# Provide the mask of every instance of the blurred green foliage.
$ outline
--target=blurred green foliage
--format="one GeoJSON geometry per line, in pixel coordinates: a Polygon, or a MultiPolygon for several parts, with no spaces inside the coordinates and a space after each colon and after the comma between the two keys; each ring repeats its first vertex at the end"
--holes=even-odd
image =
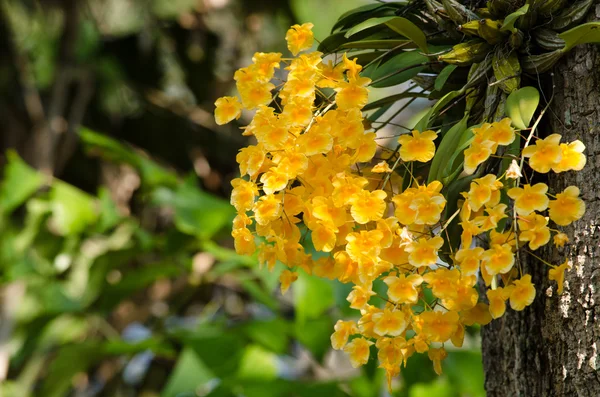
{"type": "MultiPolygon", "coordinates": [[[[44,106],[49,108],[63,65],[60,60],[65,20],[59,4],[71,4],[69,0],[49,2],[3,0],[0,6],[0,34],[9,24],[11,34],[0,37],[0,50],[9,36],[15,47],[0,60],[0,91],[15,101],[0,100],[0,114],[24,118],[24,122],[8,122],[0,128],[0,148],[16,147],[0,154],[0,291],[3,295],[0,328],[0,364],[8,363],[6,378],[0,385],[0,395],[9,397],[118,396],[168,397],[205,396],[340,396],[373,397],[387,395],[382,371],[378,370],[375,356],[362,370],[353,370],[343,354],[331,350],[329,338],[337,319],[356,315],[347,303],[348,286],[303,274],[285,297],[278,292],[278,268],[272,273],[258,267],[256,258],[236,255],[229,234],[234,211],[227,201],[228,182],[235,174],[234,154],[243,143],[237,128],[217,128],[210,118],[212,100],[230,90],[233,67],[249,57],[247,36],[252,35],[262,50],[284,50],[285,25],[312,20],[317,26],[317,37],[324,24],[327,30],[342,12],[366,1],[331,1],[325,5],[314,1],[204,1],[225,6],[197,11],[199,2],[187,0],[125,0],[85,1],[84,15],[79,21],[69,64],[95,85],[82,122],[88,129],[69,122],[68,136],[75,137],[74,149],[57,148],[63,167],[56,166],[53,178],[39,169],[38,158],[25,143],[35,140],[33,121],[26,118],[23,92],[39,95],[44,106]],[[207,27],[186,22],[196,12],[207,27]],[[190,148],[200,148],[205,156],[191,157],[190,148]],[[259,28],[243,30],[239,25],[259,24],[259,28]],[[209,172],[203,172],[201,160],[210,163],[209,172]],[[223,49],[238,39],[238,47],[223,49]]],[[[428,358],[416,354],[395,385],[396,396],[483,396],[483,374],[476,336],[467,349],[452,351],[444,364],[445,375],[437,378],[428,358]]],[[[67,101],[67,111],[80,105],[77,95],[67,101]]],[[[81,86],[73,84],[70,91],[77,92],[81,86]]]]}
{"type": "MultiPolygon", "coordinates": [[[[163,177],[143,179],[144,205],[173,212],[173,224],[159,232],[145,229],[135,217],[120,215],[103,187],[94,197],[58,179],[48,180],[31,168],[14,152],[9,153],[0,191],[1,217],[0,239],[2,243],[0,266],[3,284],[22,284],[24,288],[11,341],[11,380],[3,384],[2,389],[7,395],[67,396],[72,388],[84,387],[77,382],[87,372],[86,388],[109,388],[98,395],[113,395],[109,383],[132,383],[131,367],[150,353],[150,361],[141,369],[143,378],[159,371],[161,381],[151,378],[141,382],[163,396],[205,395],[210,396],[376,396],[383,391],[382,376],[374,360],[362,371],[325,380],[295,373],[293,354],[303,350],[310,355],[313,367],[327,371],[326,356],[331,353],[329,338],[335,318],[345,311],[346,286],[304,274],[294,285],[292,302],[278,299],[276,274],[258,268],[255,258],[237,256],[223,241],[233,213],[227,202],[200,189],[194,175],[183,179],[106,136],[85,129],[81,135],[86,149],[112,161],[134,164],[141,176],[148,167],[163,177]],[[124,302],[166,279],[183,281],[186,285],[179,294],[167,298],[168,312],[137,326],[145,330],[139,339],[128,337],[127,326],[120,333],[112,318],[124,302]],[[236,318],[209,299],[195,316],[185,316],[179,306],[200,291],[213,288],[225,281],[256,313],[242,313],[236,318]],[[201,251],[216,258],[216,264],[207,270],[194,268],[194,258],[201,251]],[[103,380],[100,370],[104,361],[119,363],[112,381],[103,380]]],[[[464,396],[482,395],[482,372],[479,352],[475,350],[452,351],[444,364],[446,375],[438,379],[425,356],[415,356],[402,374],[398,395],[415,396],[433,395],[464,396]]]]}

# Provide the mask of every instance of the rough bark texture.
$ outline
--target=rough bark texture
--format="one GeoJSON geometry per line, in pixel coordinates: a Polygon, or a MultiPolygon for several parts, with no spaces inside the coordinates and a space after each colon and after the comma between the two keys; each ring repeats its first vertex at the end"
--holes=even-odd
{"type": "MultiPolygon", "coordinates": [[[[563,249],[547,249],[540,254],[550,263],[561,264],[567,257],[573,267],[566,275],[565,289],[561,297],[556,294],[556,283],[547,279],[547,266],[532,257],[524,258],[524,267],[531,275],[538,291],[533,305],[521,312],[507,311],[507,315],[485,327],[482,332],[484,365],[486,376],[486,389],[489,396],[600,396],[600,46],[585,45],[577,47],[561,61],[554,70],[555,96],[548,115],[547,131],[563,134],[563,142],[579,139],[586,145],[587,164],[583,171],[551,175],[549,179],[550,191],[556,193],[571,185],[578,186],[588,209],[583,219],[565,229],[572,241],[563,249]]],[[[591,12],[589,20],[600,20],[600,3],[591,12]]]]}

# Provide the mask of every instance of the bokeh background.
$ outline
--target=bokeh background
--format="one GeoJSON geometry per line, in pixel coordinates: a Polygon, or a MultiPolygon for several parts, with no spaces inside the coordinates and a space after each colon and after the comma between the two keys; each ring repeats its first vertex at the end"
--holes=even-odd
{"type": "MultiPolygon", "coordinates": [[[[370,1],[363,0],[0,0],[0,395],[10,397],[183,396],[340,396],[373,397],[390,395],[375,357],[361,370],[352,369],[343,353],[332,351],[329,339],[336,319],[355,316],[346,301],[348,286],[303,274],[284,297],[278,290],[278,273],[259,268],[255,258],[236,256],[229,233],[234,211],[229,204],[230,180],[237,176],[235,153],[248,142],[238,130],[252,115],[244,114],[237,125],[217,126],[212,117],[214,99],[234,92],[233,71],[248,64],[255,51],[286,53],[284,34],[292,23],[313,22],[316,38],[324,38],[341,13],[370,1]]],[[[450,351],[442,377],[436,376],[426,356],[414,355],[393,385],[395,396],[484,396],[478,329],[469,329],[464,348],[450,351]]],[[[393,123],[406,126],[428,102],[418,99],[393,123]]],[[[380,131],[393,136],[395,126],[380,131]]],[[[384,93],[372,92],[373,99],[384,93]]]]}

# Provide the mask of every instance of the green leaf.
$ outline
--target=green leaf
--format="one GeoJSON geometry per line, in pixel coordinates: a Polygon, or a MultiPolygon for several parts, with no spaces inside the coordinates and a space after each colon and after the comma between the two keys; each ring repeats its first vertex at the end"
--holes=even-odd
{"type": "Polygon", "coordinates": [[[309,275],[303,272],[299,272],[299,276],[297,281],[293,285],[294,298],[296,311],[296,317],[299,322],[302,323],[309,319],[315,319],[321,317],[334,303],[333,288],[330,282],[321,278],[309,275]]]}
{"type": "Polygon", "coordinates": [[[428,51],[426,36],[416,25],[406,18],[395,16],[386,16],[382,17],[370,18],[363,22],[353,27],[346,32],[344,37],[348,38],[362,31],[385,24],[388,27],[397,33],[407,38],[416,44],[423,52],[427,53],[428,51]]]}
{"type": "Polygon", "coordinates": [[[110,229],[117,225],[123,218],[120,213],[108,190],[105,186],[101,186],[98,190],[98,197],[100,205],[100,218],[97,227],[98,231],[102,233],[106,232],[110,229]]]}
{"type": "Polygon", "coordinates": [[[349,41],[346,36],[344,31],[343,32],[335,33],[327,37],[319,43],[317,50],[326,53],[333,53],[344,44],[349,41]]]}
{"type": "Polygon", "coordinates": [[[402,17],[394,17],[394,18],[385,22],[386,25],[396,32],[409,39],[413,41],[424,53],[428,53],[428,49],[427,40],[425,35],[421,29],[417,27],[414,23],[407,19],[402,17]]]}
{"type": "Polygon", "coordinates": [[[319,318],[309,320],[303,323],[296,322],[295,327],[295,331],[296,339],[312,353],[317,360],[321,361],[327,351],[331,349],[331,343],[330,336],[334,329],[334,324],[333,319],[329,316],[322,316],[319,318]]]}
{"type": "MultiPolygon", "coordinates": [[[[171,263],[166,263],[159,262],[155,263],[150,263],[145,266],[129,270],[126,269],[122,270],[123,274],[122,279],[118,282],[114,284],[109,284],[104,287],[96,305],[104,310],[110,310],[114,307],[119,304],[119,302],[137,291],[150,285],[157,280],[175,277],[182,274],[184,268],[171,263]]],[[[112,259],[113,263],[116,260],[112,259]]]]}
{"type": "Polygon", "coordinates": [[[565,41],[565,46],[562,50],[562,52],[567,52],[573,47],[577,45],[589,43],[600,43],[600,22],[588,22],[590,23],[585,23],[559,34],[559,37],[565,41]]]}
{"type": "MultiPolygon", "coordinates": [[[[445,215],[444,219],[448,219],[458,210],[458,201],[460,197],[460,193],[466,191],[471,181],[480,176],[476,173],[452,181],[443,188],[444,195],[447,199],[447,205],[445,211],[445,215]]],[[[449,224],[444,234],[450,238],[445,239],[441,252],[442,250],[441,258],[448,263],[451,263],[451,259],[448,254],[450,251],[450,247],[457,247],[460,241],[462,231],[459,223],[461,219],[457,216],[449,224]]]]}
{"type": "Polygon", "coordinates": [[[196,353],[192,348],[185,347],[181,353],[173,370],[171,373],[165,386],[161,393],[161,397],[174,397],[187,394],[191,395],[195,395],[198,388],[209,382],[216,377],[209,368],[196,353]]]}
{"type": "Polygon", "coordinates": [[[227,332],[221,327],[216,327],[211,324],[206,324],[201,327],[207,327],[207,335],[201,335],[202,329],[197,330],[193,336],[182,338],[185,345],[191,347],[214,373],[217,377],[224,377],[229,376],[237,371],[244,346],[244,341],[239,336],[232,332],[227,332]]]}
{"type": "Polygon", "coordinates": [[[232,221],[234,214],[234,208],[226,201],[203,191],[198,187],[195,178],[188,178],[174,190],[163,188],[157,189],[153,194],[154,202],[160,205],[168,206],[173,208],[175,212],[175,225],[181,232],[203,238],[209,238],[213,236],[232,221]]]}
{"type": "Polygon", "coordinates": [[[250,278],[239,273],[236,277],[237,280],[247,293],[251,295],[254,300],[263,304],[269,308],[273,310],[278,310],[278,301],[257,282],[254,277],[250,278]]]}
{"type": "Polygon", "coordinates": [[[351,59],[356,60],[356,62],[360,65],[367,65],[372,62],[373,62],[382,55],[380,54],[382,53],[375,51],[371,51],[373,52],[365,52],[354,54],[351,55],[351,59]]]}
{"type": "Polygon", "coordinates": [[[342,44],[339,48],[346,49],[392,49],[401,46],[400,48],[414,48],[414,46],[408,46],[413,42],[410,40],[362,40],[360,41],[355,41],[342,44]]]}
{"type": "Polygon", "coordinates": [[[461,94],[461,91],[451,91],[445,95],[434,104],[425,114],[413,128],[421,132],[426,131],[432,119],[441,109],[444,106],[461,94]]]}
{"type": "Polygon", "coordinates": [[[402,369],[401,374],[404,386],[409,390],[415,385],[421,383],[430,383],[439,378],[435,373],[433,369],[433,366],[426,354],[413,354],[408,360],[406,366],[402,369]]]}
{"type": "Polygon", "coordinates": [[[174,356],[175,352],[170,345],[160,338],[152,337],[135,342],[127,341],[119,339],[104,342],[102,346],[102,350],[105,355],[111,355],[115,356],[126,355],[133,355],[148,350],[158,354],[170,357],[174,356]]]}
{"type": "Polygon", "coordinates": [[[258,345],[248,345],[245,349],[242,355],[237,373],[237,377],[241,379],[263,380],[266,381],[272,380],[276,378],[278,373],[277,366],[277,356],[273,353],[265,349],[258,345]]]}
{"type": "Polygon", "coordinates": [[[388,16],[384,17],[370,18],[363,22],[356,25],[350,29],[345,33],[345,37],[348,38],[364,30],[381,25],[397,17],[393,16],[388,16]]]}
{"type": "Polygon", "coordinates": [[[75,341],[84,339],[91,325],[85,318],[68,314],[62,314],[52,319],[40,333],[40,336],[37,342],[39,347],[45,349],[51,348],[55,344],[61,344],[74,343],[75,341]]]}
{"type": "Polygon", "coordinates": [[[480,123],[465,130],[461,136],[457,146],[448,160],[441,174],[443,175],[442,179],[442,183],[446,185],[452,182],[463,170],[464,158],[464,152],[472,143],[474,134],[472,129],[480,127],[480,123]]]}
{"type": "Polygon", "coordinates": [[[428,184],[436,180],[441,181],[444,176],[442,172],[443,168],[448,162],[449,159],[455,151],[463,134],[467,127],[467,121],[469,117],[469,113],[466,113],[463,118],[445,133],[437,148],[430,167],[428,179],[428,184]]]}
{"type": "Polygon", "coordinates": [[[44,379],[39,395],[47,397],[63,397],[67,395],[72,383],[73,376],[80,372],[84,372],[102,357],[102,349],[99,344],[87,342],[74,345],[63,346],[48,367],[44,379]]]}
{"type": "Polygon", "coordinates": [[[421,64],[428,61],[427,57],[415,50],[413,51],[404,52],[393,57],[384,63],[372,73],[372,78],[373,82],[371,86],[376,88],[387,87],[397,85],[407,81],[421,72],[425,68],[421,64]]]}
{"type": "Polygon", "coordinates": [[[141,154],[136,152],[132,149],[105,135],[90,130],[83,127],[80,131],[80,137],[86,148],[89,153],[98,155],[110,161],[129,164],[139,171],[143,183],[151,187],[162,186],[174,186],[178,184],[179,180],[176,174],[159,165],[141,154]]]}
{"type": "Polygon", "coordinates": [[[410,389],[408,396],[411,397],[427,397],[431,396],[442,397],[453,397],[457,395],[452,385],[448,381],[446,377],[440,377],[428,383],[418,383],[413,385],[410,389]]]}
{"type": "Polygon", "coordinates": [[[375,382],[363,373],[361,377],[354,377],[350,380],[349,385],[352,391],[352,396],[357,397],[379,397],[379,382],[375,382]]]}
{"type": "Polygon", "coordinates": [[[492,61],[492,66],[496,82],[505,93],[509,94],[518,89],[521,81],[521,68],[517,52],[516,51],[512,51],[508,54],[498,49],[494,54],[492,61]]]}
{"type": "Polygon", "coordinates": [[[452,73],[458,66],[456,65],[447,65],[439,74],[435,80],[434,89],[438,91],[441,91],[445,84],[448,79],[452,73]]]}
{"type": "Polygon", "coordinates": [[[383,60],[379,59],[371,63],[367,66],[363,68],[361,72],[361,76],[364,77],[371,79],[373,74],[377,69],[380,65],[382,61],[383,60]]]}
{"type": "Polygon", "coordinates": [[[512,118],[512,123],[516,128],[523,129],[528,128],[532,118],[539,103],[539,91],[535,88],[530,86],[528,87],[524,87],[513,92],[508,97],[506,103],[506,110],[508,117],[512,118]]]}
{"type": "Polygon", "coordinates": [[[511,32],[515,30],[514,25],[520,17],[524,15],[528,12],[529,8],[529,4],[525,4],[525,5],[505,17],[503,24],[500,29],[502,31],[511,31],[511,32]]]}
{"type": "Polygon", "coordinates": [[[287,351],[289,342],[290,324],[281,318],[275,318],[275,319],[263,321],[257,320],[250,321],[240,327],[240,330],[250,339],[273,352],[280,354],[285,354],[287,351]]]}
{"type": "Polygon", "coordinates": [[[382,115],[390,109],[393,104],[393,102],[392,102],[382,106],[379,109],[367,117],[367,120],[374,122],[378,120],[382,115]]]}
{"type": "Polygon", "coordinates": [[[402,99],[411,98],[428,98],[428,94],[413,92],[404,92],[398,94],[392,95],[367,104],[363,109],[365,111],[380,108],[389,104],[392,104],[402,99]]]}
{"type": "MultiPolygon", "coordinates": [[[[137,353],[148,349],[155,340],[151,340],[147,342],[146,341],[135,344],[130,344],[120,340],[115,342],[102,343],[95,341],[88,341],[76,344],[61,346],[55,357],[48,366],[39,395],[46,397],[62,397],[70,394],[68,392],[71,387],[73,378],[77,373],[85,373],[92,366],[106,356],[112,356],[126,354],[128,355],[137,353]]],[[[198,377],[200,373],[195,373],[194,378],[198,377]]]]}
{"type": "Polygon", "coordinates": [[[379,9],[387,6],[380,4],[368,4],[353,9],[346,12],[339,17],[337,21],[332,28],[332,32],[339,28],[343,28],[353,24],[359,21],[365,17],[363,16],[373,13],[379,9]]]}
{"type": "Polygon", "coordinates": [[[60,181],[54,181],[50,195],[50,199],[52,214],[50,221],[52,225],[56,228],[57,232],[63,236],[77,234],[81,233],[89,226],[95,223],[98,218],[96,202],[94,197],[80,190],[75,187],[60,181]]]}
{"type": "Polygon", "coordinates": [[[4,212],[9,213],[25,202],[31,196],[43,185],[44,181],[42,175],[25,163],[14,150],[7,151],[7,158],[8,162],[5,168],[3,181],[0,186],[0,213],[4,212]]]}
{"type": "Polygon", "coordinates": [[[174,19],[178,18],[182,14],[188,12],[192,12],[196,6],[195,0],[179,0],[157,1],[156,0],[151,2],[153,16],[166,19],[174,19]]]}
{"type": "Polygon", "coordinates": [[[19,228],[18,233],[7,233],[3,229],[2,242],[3,247],[0,247],[0,263],[10,264],[6,270],[6,275],[10,278],[18,278],[25,277],[31,273],[36,274],[40,271],[39,263],[44,261],[45,258],[33,259],[29,250],[32,246],[41,229],[47,214],[50,212],[50,206],[48,202],[39,198],[31,198],[25,203],[26,213],[24,225],[19,228]],[[33,266],[38,267],[34,271],[33,266]]]}
{"type": "Polygon", "coordinates": [[[458,392],[462,395],[481,397],[485,397],[484,380],[484,374],[481,355],[480,351],[459,350],[457,351],[450,351],[446,360],[444,360],[443,369],[453,387],[454,392],[458,392]]]}
{"type": "Polygon", "coordinates": [[[352,284],[347,283],[336,282],[334,285],[334,296],[336,304],[336,308],[342,317],[352,317],[356,313],[354,309],[350,307],[350,302],[346,299],[352,290],[352,284]]]}

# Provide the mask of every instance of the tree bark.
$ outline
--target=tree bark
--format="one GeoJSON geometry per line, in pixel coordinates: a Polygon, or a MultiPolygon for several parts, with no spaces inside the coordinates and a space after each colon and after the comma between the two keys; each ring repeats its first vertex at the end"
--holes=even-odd
{"type": "MultiPolygon", "coordinates": [[[[556,193],[571,185],[578,186],[587,207],[584,217],[565,229],[571,240],[564,249],[547,248],[539,254],[550,263],[558,265],[568,258],[572,268],[566,275],[564,293],[558,296],[556,282],[547,279],[548,266],[531,256],[523,258],[523,269],[531,274],[537,291],[535,302],[521,313],[507,309],[507,314],[482,329],[483,360],[486,377],[485,386],[489,396],[600,396],[600,134],[600,47],[591,45],[575,47],[554,69],[555,95],[547,115],[548,121],[545,133],[560,133],[563,137],[562,143],[579,139],[586,145],[587,165],[582,171],[551,174],[548,181],[550,192],[556,193]]],[[[590,10],[589,20],[600,20],[600,3],[590,10]]]]}

